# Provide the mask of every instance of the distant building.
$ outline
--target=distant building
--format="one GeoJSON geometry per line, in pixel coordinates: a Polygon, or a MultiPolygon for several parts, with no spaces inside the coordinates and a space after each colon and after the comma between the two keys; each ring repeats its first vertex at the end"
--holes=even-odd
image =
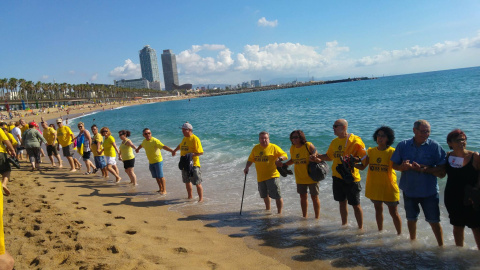
{"type": "Polygon", "coordinates": [[[160,82],[158,65],[156,53],[154,49],[153,49],[148,45],[146,45],[143,49],[139,51],[139,55],[141,68],[142,77],[150,82],[160,82]]]}
{"type": "Polygon", "coordinates": [[[173,54],[171,50],[163,50],[163,52],[161,56],[164,79],[165,85],[165,90],[169,91],[174,90],[174,88],[173,84],[177,85],[179,84],[178,79],[178,74],[176,62],[176,58],[175,54],[173,54]]]}
{"type": "Polygon", "coordinates": [[[261,86],[261,81],[259,80],[251,80],[251,87],[261,87],[262,85],[261,86]]]}
{"type": "Polygon", "coordinates": [[[147,79],[143,78],[139,79],[125,80],[124,79],[117,81],[115,79],[114,84],[117,87],[128,88],[145,89],[149,89],[150,87],[150,83],[147,79]]]}

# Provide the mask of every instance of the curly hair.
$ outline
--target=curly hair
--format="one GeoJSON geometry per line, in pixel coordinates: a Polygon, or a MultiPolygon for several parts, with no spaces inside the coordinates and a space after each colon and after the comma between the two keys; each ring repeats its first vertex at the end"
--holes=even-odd
{"type": "Polygon", "coordinates": [[[377,139],[377,138],[379,131],[383,131],[383,132],[387,137],[387,141],[386,145],[390,147],[393,143],[395,139],[395,133],[393,129],[387,126],[382,126],[376,130],[373,135],[373,138],[376,143],[377,139]]]}

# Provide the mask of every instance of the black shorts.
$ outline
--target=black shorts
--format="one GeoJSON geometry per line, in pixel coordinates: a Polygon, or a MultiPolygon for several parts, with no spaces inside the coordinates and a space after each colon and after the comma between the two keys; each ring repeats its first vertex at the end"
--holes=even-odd
{"type": "Polygon", "coordinates": [[[58,151],[55,145],[47,145],[46,150],[47,148],[47,155],[49,156],[56,155],[54,156],[58,155],[58,151]]]}
{"type": "Polygon", "coordinates": [[[335,177],[331,177],[333,178],[332,188],[333,190],[334,200],[337,201],[341,202],[347,200],[348,200],[348,204],[353,206],[361,204],[360,203],[360,191],[362,190],[360,182],[346,183],[343,179],[335,177]]]}
{"type": "Polygon", "coordinates": [[[11,171],[11,166],[7,159],[7,154],[5,153],[0,153],[0,174],[2,174],[11,171]]]}
{"type": "Polygon", "coordinates": [[[84,151],[82,156],[83,160],[87,160],[90,159],[91,153],[91,151],[84,151]]]}
{"type": "Polygon", "coordinates": [[[135,159],[136,158],[134,158],[129,160],[123,161],[124,167],[124,169],[128,169],[129,168],[134,167],[135,159]]]}

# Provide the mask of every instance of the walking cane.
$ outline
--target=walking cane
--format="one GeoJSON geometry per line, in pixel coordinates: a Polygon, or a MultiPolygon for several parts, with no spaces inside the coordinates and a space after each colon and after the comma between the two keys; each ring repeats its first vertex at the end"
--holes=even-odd
{"type": "Polygon", "coordinates": [[[243,202],[245,189],[247,174],[245,174],[244,186],[243,188],[242,199],[241,204],[240,215],[242,215],[243,202]]]}

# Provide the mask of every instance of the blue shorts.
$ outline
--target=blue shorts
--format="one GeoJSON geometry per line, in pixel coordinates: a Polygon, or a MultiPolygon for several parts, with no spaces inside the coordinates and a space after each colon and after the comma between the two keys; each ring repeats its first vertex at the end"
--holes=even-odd
{"type": "Polygon", "coordinates": [[[437,193],[431,196],[418,198],[416,197],[409,197],[403,194],[404,200],[404,205],[406,213],[407,220],[412,221],[417,221],[420,212],[419,203],[423,210],[425,216],[425,220],[430,223],[439,223],[440,221],[439,198],[439,194],[437,193]]]}
{"type": "Polygon", "coordinates": [[[154,178],[163,178],[163,161],[157,163],[149,164],[149,169],[151,173],[153,179],[154,178]]]}
{"type": "Polygon", "coordinates": [[[94,158],[95,164],[97,169],[102,169],[106,167],[106,164],[104,156],[95,156],[94,158]]]}

